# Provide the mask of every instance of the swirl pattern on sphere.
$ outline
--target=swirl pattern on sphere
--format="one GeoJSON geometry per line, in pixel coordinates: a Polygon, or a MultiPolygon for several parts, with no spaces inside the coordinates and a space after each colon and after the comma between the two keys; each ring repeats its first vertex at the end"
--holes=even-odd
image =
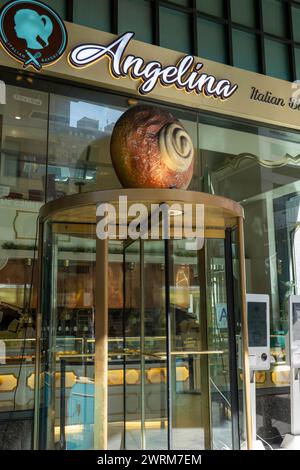
{"type": "Polygon", "coordinates": [[[159,135],[159,146],[162,159],[169,168],[175,171],[186,171],[189,167],[193,160],[194,150],[192,141],[186,130],[178,123],[171,123],[162,128],[159,135]]]}

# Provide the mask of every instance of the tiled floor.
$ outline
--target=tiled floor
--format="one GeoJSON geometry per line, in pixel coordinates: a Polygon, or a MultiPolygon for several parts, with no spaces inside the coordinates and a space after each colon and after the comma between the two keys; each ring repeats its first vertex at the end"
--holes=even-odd
{"type": "MultiPolygon", "coordinates": [[[[204,432],[203,428],[179,428],[177,429],[173,429],[173,448],[177,450],[204,450],[204,432]]],[[[147,450],[163,450],[167,449],[167,433],[166,429],[147,429],[145,435],[145,446],[147,450]]],[[[215,449],[230,449],[231,443],[231,434],[230,423],[229,423],[221,427],[215,427],[213,439],[215,449]]],[[[123,427],[118,424],[111,424],[109,427],[109,433],[108,446],[110,450],[116,450],[122,448],[123,444],[123,427]]],[[[128,450],[141,449],[141,434],[139,429],[133,429],[131,430],[127,430],[126,437],[126,447],[128,450]]]]}

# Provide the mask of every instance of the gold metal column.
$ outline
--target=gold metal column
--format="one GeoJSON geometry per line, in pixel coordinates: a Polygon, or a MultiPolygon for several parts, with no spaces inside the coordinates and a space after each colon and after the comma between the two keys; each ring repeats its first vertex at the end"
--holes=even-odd
{"type": "Polygon", "coordinates": [[[140,259],[139,257],[140,269],[140,362],[141,384],[141,450],[146,450],[146,432],[145,425],[146,427],[145,398],[145,284],[144,261],[144,241],[140,239],[139,241],[140,259]]]}
{"type": "Polygon", "coordinates": [[[248,327],[247,314],[246,291],[246,280],[245,257],[244,240],[243,217],[238,217],[238,231],[239,253],[240,274],[241,280],[241,301],[242,313],[241,317],[242,321],[242,335],[243,357],[243,379],[245,390],[245,406],[246,428],[247,446],[248,450],[252,450],[252,431],[251,408],[250,383],[249,351],[248,350],[248,327]]]}
{"type": "MultiPolygon", "coordinates": [[[[202,425],[204,429],[204,444],[205,450],[212,449],[211,422],[211,417],[210,413],[211,405],[210,387],[209,374],[209,357],[206,353],[199,355],[198,360],[200,363],[200,370],[201,392],[203,399],[204,407],[203,405],[202,416],[203,420],[202,425]]],[[[201,349],[207,351],[208,349],[208,336],[207,313],[207,293],[206,270],[206,243],[201,250],[198,250],[197,260],[198,264],[198,277],[200,293],[200,303],[199,307],[200,319],[201,349]]]]}
{"type": "MultiPolygon", "coordinates": [[[[38,238],[38,275],[37,298],[37,309],[38,307],[36,318],[36,334],[35,341],[36,339],[34,378],[35,376],[34,403],[34,419],[33,442],[33,449],[38,451],[39,447],[39,418],[40,398],[41,392],[40,388],[41,358],[41,352],[42,314],[41,316],[42,307],[41,303],[42,303],[41,297],[42,287],[43,265],[43,236],[44,232],[43,229],[43,225],[40,221],[38,224],[39,229],[38,238]]],[[[34,264],[36,261],[34,258],[34,264]]]]}
{"type": "Polygon", "coordinates": [[[97,238],[96,243],[96,256],[95,299],[95,361],[94,365],[95,375],[95,390],[94,413],[94,450],[107,450],[107,444],[108,410],[108,239],[102,240],[97,238]]]}

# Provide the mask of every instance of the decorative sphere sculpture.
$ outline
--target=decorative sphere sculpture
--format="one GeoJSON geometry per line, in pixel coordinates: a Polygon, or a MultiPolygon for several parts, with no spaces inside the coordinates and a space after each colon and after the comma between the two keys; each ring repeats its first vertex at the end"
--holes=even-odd
{"type": "Polygon", "coordinates": [[[126,111],[115,124],[112,135],[110,147],[112,162],[117,175],[124,188],[168,188],[187,189],[193,175],[194,148],[191,138],[180,122],[170,113],[157,107],[138,105],[126,111]]]}

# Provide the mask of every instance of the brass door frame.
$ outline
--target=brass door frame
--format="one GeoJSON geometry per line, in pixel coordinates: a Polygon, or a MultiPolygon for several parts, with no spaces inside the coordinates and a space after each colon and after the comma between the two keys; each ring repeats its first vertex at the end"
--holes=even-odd
{"type": "MultiPolygon", "coordinates": [[[[73,221],[76,216],[81,223],[90,222],[92,213],[92,222],[96,221],[96,206],[101,203],[115,203],[120,196],[127,196],[129,202],[148,202],[161,204],[161,201],[197,204],[204,204],[208,214],[213,216],[209,220],[209,225],[204,227],[206,231],[224,230],[228,226],[237,226],[238,230],[239,252],[239,262],[241,283],[242,311],[242,333],[244,376],[245,409],[247,445],[248,449],[252,449],[252,441],[250,395],[250,371],[249,367],[246,295],[245,260],[243,222],[244,213],[242,208],[238,203],[223,197],[199,192],[170,189],[117,189],[119,190],[98,191],[73,195],[47,203],[41,209],[39,215],[42,224],[47,218],[51,217],[58,221],[68,223],[73,221]],[[85,206],[89,206],[90,213],[85,214],[81,209],[85,206]],[[218,217],[214,219],[217,213],[218,217]]],[[[95,381],[99,386],[98,393],[103,405],[97,411],[96,419],[101,420],[95,439],[96,449],[107,449],[107,430],[108,416],[107,403],[108,395],[107,376],[108,372],[107,349],[108,301],[107,297],[108,291],[108,240],[96,240],[96,268],[97,276],[95,328],[96,329],[95,360],[95,381]]],[[[37,359],[40,353],[39,347],[41,336],[40,328],[37,328],[37,359]]],[[[39,418],[38,409],[35,413],[35,441],[37,438],[37,429],[39,418]]],[[[43,243],[39,247],[39,263],[42,267],[43,243]]],[[[37,310],[41,313],[41,302],[37,310]]],[[[40,278],[39,292],[42,287],[40,278]]],[[[39,365],[35,371],[39,372],[39,365]]],[[[35,446],[39,446],[36,441],[35,446]]]]}

